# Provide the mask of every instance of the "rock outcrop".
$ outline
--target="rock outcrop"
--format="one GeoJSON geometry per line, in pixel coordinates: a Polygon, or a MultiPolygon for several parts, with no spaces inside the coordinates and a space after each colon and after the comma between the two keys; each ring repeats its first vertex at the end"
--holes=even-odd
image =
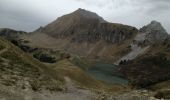
{"type": "Polygon", "coordinates": [[[163,41],[168,38],[168,34],[161,24],[162,23],[160,23],[156,21],[152,21],[151,23],[143,27],[139,30],[140,33],[138,35],[135,39],[135,41],[139,42],[143,42],[144,43],[145,41],[145,44],[149,42],[150,43],[154,43],[158,41],[163,41]]]}
{"type": "Polygon", "coordinates": [[[164,41],[168,38],[169,38],[169,36],[165,29],[163,27],[160,22],[154,21],[151,22],[151,23],[141,28],[131,44],[130,43],[131,51],[132,52],[130,52],[126,55],[121,58],[121,59],[116,62],[116,64],[120,63],[122,61],[132,60],[139,56],[140,55],[144,54],[151,46],[151,45],[160,43],[164,41]]]}
{"type": "Polygon", "coordinates": [[[14,29],[2,28],[0,30],[0,36],[4,37],[9,40],[13,40],[18,39],[21,35],[26,34],[26,32],[13,30],[14,29]]]}

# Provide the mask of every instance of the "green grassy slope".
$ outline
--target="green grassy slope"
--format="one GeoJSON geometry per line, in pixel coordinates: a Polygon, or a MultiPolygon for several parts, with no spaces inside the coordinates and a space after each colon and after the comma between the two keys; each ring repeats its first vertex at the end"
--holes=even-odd
{"type": "Polygon", "coordinates": [[[79,67],[76,65],[72,63],[67,59],[65,59],[58,61],[58,62],[51,65],[50,63],[50,66],[57,72],[58,76],[64,76],[68,77],[72,80],[76,82],[74,83],[77,83],[80,88],[86,88],[99,91],[103,90],[106,91],[112,92],[116,92],[124,90],[126,90],[129,88],[125,87],[124,87],[120,85],[107,84],[96,79],[90,75],[90,74],[83,70],[79,67]]]}
{"type": "Polygon", "coordinates": [[[34,58],[28,53],[26,53],[8,41],[2,38],[0,38],[0,85],[11,86],[17,87],[22,89],[29,88],[30,88],[35,91],[46,89],[52,91],[57,91],[66,90],[65,83],[64,77],[68,77],[76,83],[78,87],[83,88],[93,89],[97,90],[116,91],[127,89],[123,87],[118,85],[111,85],[103,83],[97,80],[84,71],[76,65],[69,61],[69,59],[64,59],[60,60],[55,63],[51,64],[45,64],[34,58]]]}
{"type": "Polygon", "coordinates": [[[0,84],[3,85],[8,86],[12,86],[25,89],[26,88],[30,88],[33,90],[38,91],[36,90],[47,89],[53,91],[63,90],[64,89],[63,86],[64,81],[55,74],[55,71],[54,71],[50,69],[46,66],[33,58],[28,54],[24,53],[23,51],[16,47],[12,44],[4,39],[0,38],[0,84]]]}

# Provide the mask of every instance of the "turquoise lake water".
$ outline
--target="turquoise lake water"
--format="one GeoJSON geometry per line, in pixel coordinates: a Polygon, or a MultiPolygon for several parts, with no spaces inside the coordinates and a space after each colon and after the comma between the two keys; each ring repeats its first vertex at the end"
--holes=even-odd
{"type": "Polygon", "coordinates": [[[94,77],[99,80],[106,82],[106,83],[115,84],[127,85],[128,83],[129,82],[125,79],[115,74],[119,74],[119,72],[117,70],[116,66],[113,64],[103,63],[99,62],[94,64],[88,69],[88,73],[89,73],[94,77]]]}

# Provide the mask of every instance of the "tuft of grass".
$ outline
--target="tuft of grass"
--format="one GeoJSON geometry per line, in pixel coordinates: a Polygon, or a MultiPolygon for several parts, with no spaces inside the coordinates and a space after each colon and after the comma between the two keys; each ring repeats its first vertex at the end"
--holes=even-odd
{"type": "Polygon", "coordinates": [[[0,51],[4,49],[6,47],[0,40],[0,51]]]}
{"type": "Polygon", "coordinates": [[[0,63],[4,62],[3,61],[2,57],[1,59],[0,57],[0,63]]]}
{"type": "Polygon", "coordinates": [[[161,90],[163,91],[159,91],[155,94],[155,98],[159,99],[163,99],[168,100],[170,99],[170,90],[161,90]]]}
{"type": "Polygon", "coordinates": [[[170,82],[170,79],[169,81],[165,81],[160,83],[158,83],[149,87],[149,89],[153,90],[154,91],[162,90],[166,89],[170,89],[170,84],[169,86],[170,82]]]}

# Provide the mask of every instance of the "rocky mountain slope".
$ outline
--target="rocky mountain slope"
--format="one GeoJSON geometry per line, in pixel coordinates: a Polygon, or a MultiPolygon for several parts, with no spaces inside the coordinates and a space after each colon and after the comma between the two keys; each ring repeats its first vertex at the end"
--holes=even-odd
{"type": "Polygon", "coordinates": [[[93,58],[106,59],[112,61],[125,54],[130,51],[128,48],[128,44],[134,37],[137,34],[138,30],[134,27],[129,26],[115,23],[111,23],[107,22],[102,18],[96,14],[92,12],[84,10],[85,9],[79,9],[70,14],[68,14],[58,18],[57,20],[44,27],[42,27],[31,34],[31,35],[23,37],[26,40],[31,41],[30,45],[35,46],[42,48],[54,48],[67,50],[68,52],[81,56],[85,56],[89,58],[93,58]]]}
{"type": "Polygon", "coordinates": [[[154,21],[140,29],[140,32],[135,39],[133,43],[134,44],[142,48],[149,47],[144,53],[140,55],[135,59],[123,59],[125,60],[120,63],[123,65],[120,65],[121,69],[121,70],[124,74],[129,80],[130,84],[135,87],[147,87],[156,83],[157,83],[168,80],[170,79],[170,75],[168,74],[170,71],[170,66],[169,68],[170,62],[170,53],[169,51],[170,39],[168,34],[162,26],[161,24],[155,21],[154,21]]]}
{"type": "Polygon", "coordinates": [[[117,64],[121,62],[119,61],[128,60],[132,60],[136,58],[136,57],[140,55],[145,54],[146,51],[147,53],[147,49],[148,51],[150,47],[154,44],[158,44],[164,41],[169,38],[169,35],[168,34],[161,24],[162,23],[160,23],[156,21],[152,21],[152,22],[145,26],[140,29],[138,33],[134,39],[132,43],[129,44],[131,49],[131,52],[130,52],[124,56],[116,62],[117,64]]]}
{"type": "Polygon", "coordinates": [[[109,23],[107,22],[102,18],[96,14],[92,12],[84,10],[85,9],[78,9],[78,10],[70,14],[63,16],[59,18],[55,21],[41,29],[41,31],[39,32],[45,33],[53,37],[58,38],[67,38],[67,36],[70,40],[70,42],[95,42],[101,40],[107,41],[113,43],[117,43],[122,42],[129,38],[130,38],[134,35],[137,30],[136,28],[124,25],[118,24],[109,23]]]}

